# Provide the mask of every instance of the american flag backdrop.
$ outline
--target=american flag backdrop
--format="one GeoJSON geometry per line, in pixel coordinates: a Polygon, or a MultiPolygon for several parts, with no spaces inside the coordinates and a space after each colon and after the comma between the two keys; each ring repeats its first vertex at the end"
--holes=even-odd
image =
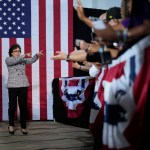
{"type": "MultiPolygon", "coordinates": [[[[68,53],[73,50],[73,0],[0,0],[0,76],[0,116],[0,121],[4,120],[8,120],[8,97],[6,85],[8,74],[7,68],[5,62],[5,58],[8,57],[8,51],[11,44],[17,43],[21,46],[22,50],[22,54],[25,53],[32,52],[32,56],[33,55],[43,49],[44,56],[39,59],[36,63],[27,66],[27,73],[30,84],[28,95],[28,110],[29,114],[28,119],[31,120],[53,120],[53,98],[51,84],[53,79],[55,78],[72,76],[72,68],[70,64],[65,61],[54,61],[49,59],[55,52],[59,50],[68,53]]],[[[19,115],[19,109],[18,112],[19,115]]]]}

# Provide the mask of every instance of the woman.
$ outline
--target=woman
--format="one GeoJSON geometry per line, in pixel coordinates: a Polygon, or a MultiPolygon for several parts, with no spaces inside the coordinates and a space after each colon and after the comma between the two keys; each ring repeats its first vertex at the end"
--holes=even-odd
{"type": "Polygon", "coordinates": [[[9,50],[9,57],[7,57],[5,61],[8,69],[8,79],[7,84],[9,99],[9,106],[8,110],[9,120],[9,124],[8,129],[10,134],[14,134],[14,129],[15,125],[14,121],[16,108],[17,106],[17,99],[18,101],[18,102],[20,110],[20,116],[21,130],[23,134],[28,134],[26,127],[27,109],[27,87],[29,86],[29,82],[27,77],[26,74],[26,66],[27,64],[31,64],[35,62],[39,59],[39,57],[43,55],[41,51],[33,56],[32,58],[28,58],[26,57],[31,57],[31,53],[26,53],[28,54],[21,55],[21,48],[19,44],[15,44],[11,46],[9,50]]]}

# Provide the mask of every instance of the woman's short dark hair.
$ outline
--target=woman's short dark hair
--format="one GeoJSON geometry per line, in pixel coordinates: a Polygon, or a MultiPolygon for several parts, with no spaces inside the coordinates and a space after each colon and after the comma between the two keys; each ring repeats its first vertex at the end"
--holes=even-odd
{"type": "Polygon", "coordinates": [[[13,50],[17,49],[18,47],[20,51],[21,54],[21,48],[19,44],[14,44],[10,47],[9,51],[9,55],[11,58],[13,50]]]}

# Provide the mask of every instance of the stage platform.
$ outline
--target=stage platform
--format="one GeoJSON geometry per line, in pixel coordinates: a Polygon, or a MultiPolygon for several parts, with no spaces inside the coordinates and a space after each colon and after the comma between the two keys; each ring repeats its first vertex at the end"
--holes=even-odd
{"type": "Polygon", "coordinates": [[[8,122],[0,122],[0,150],[92,150],[93,148],[93,139],[91,134],[88,129],[71,126],[52,121],[29,121],[31,122],[27,122],[28,126],[28,130],[29,134],[24,136],[20,130],[20,124],[16,122],[16,129],[17,129],[14,135],[10,135],[8,131],[8,122]]]}

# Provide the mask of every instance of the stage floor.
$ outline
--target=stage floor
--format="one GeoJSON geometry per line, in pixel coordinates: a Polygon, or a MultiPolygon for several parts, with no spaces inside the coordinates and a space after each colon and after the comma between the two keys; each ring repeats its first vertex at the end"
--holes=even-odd
{"type": "Polygon", "coordinates": [[[80,128],[51,121],[32,121],[27,123],[28,125],[28,130],[29,134],[24,136],[20,130],[20,124],[16,122],[16,127],[17,129],[14,135],[10,135],[8,132],[8,122],[0,122],[0,150],[61,150],[92,150],[93,148],[93,139],[91,134],[88,129],[80,128]]]}

